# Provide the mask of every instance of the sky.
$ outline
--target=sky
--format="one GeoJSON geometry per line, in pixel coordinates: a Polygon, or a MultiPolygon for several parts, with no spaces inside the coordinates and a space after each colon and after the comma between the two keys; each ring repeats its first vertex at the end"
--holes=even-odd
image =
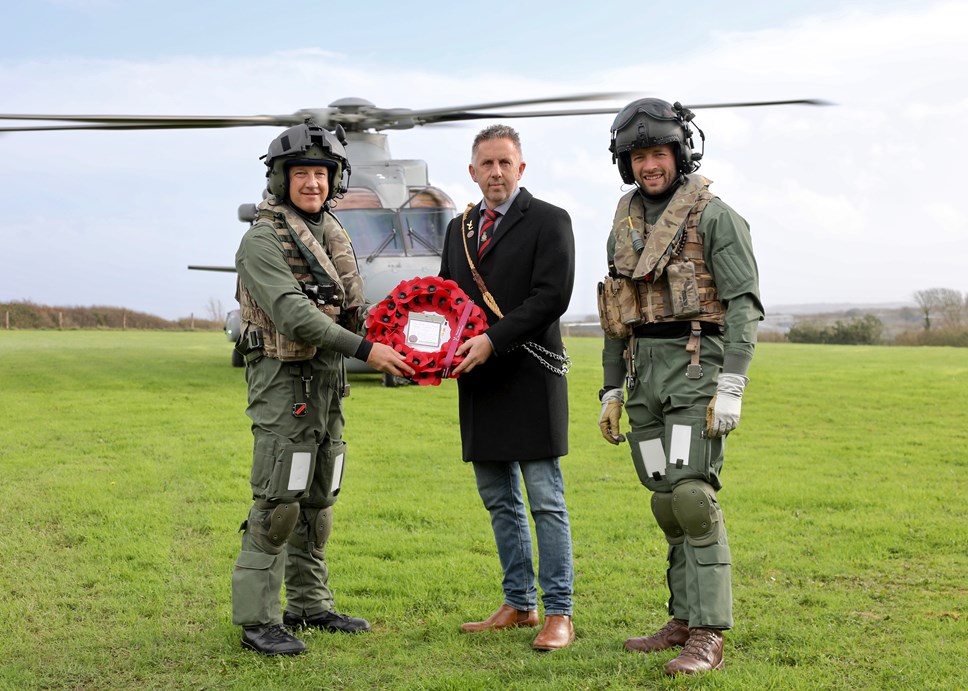
{"type": "MultiPolygon", "coordinates": [[[[690,104],[817,97],[834,105],[696,111],[695,122],[707,135],[701,173],[715,182],[711,189],[751,224],[762,297],[768,312],[803,304],[913,304],[913,292],[938,286],[968,293],[968,228],[957,167],[968,157],[968,3],[944,1],[752,2],[629,3],[606,0],[574,6],[541,0],[486,11],[476,4],[372,2],[339,8],[331,3],[155,0],[36,0],[4,9],[4,39],[0,44],[0,113],[222,115],[284,114],[358,96],[380,107],[424,108],[585,93],[624,92],[690,104]]],[[[119,306],[164,317],[210,316],[211,306],[234,307],[234,276],[186,270],[189,264],[230,265],[245,226],[235,218],[238,205],[258,200],[266,182],[261,157],[279,128],[256,127],[202,131],[0,133],[0,302],[24,300],[54,306],[119,306]]],[[[595,286],[605,273],[605,244],[617,200],[626,190],[607,150],[612,115],[509,121],[521,134],[527,168],[521,183],[536,196],[569,210],[577,245],[576,284],[568,315],[595,314],[595,286]]],[[[472,136],[490,121],[389,132],[393,157],[426,159],[431,182],[447,191],[461,209],[482,195],[467,173],[472,136]]]]}

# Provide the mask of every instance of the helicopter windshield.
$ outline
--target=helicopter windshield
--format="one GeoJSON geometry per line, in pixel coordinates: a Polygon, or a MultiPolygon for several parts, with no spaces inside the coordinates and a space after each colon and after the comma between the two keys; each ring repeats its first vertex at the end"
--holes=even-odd
{"type": "Polygon", "coordinates": [[[400,210],[401,225],[413,254],[433,254],[440,255],[447,226],[457,213],[454,204],[448,195],[433,186],[410,191],[414,193],[400,210]]]}
{"type": "Polygon", "coordinates": [[[399,210],[383,208],[375,192],[362,188],[351,188],[337,204],[335,210],[337,216],[351,237],[357,256],[369,260],[379,256],[440,256],[447,226],[456,213],[452,200],[437,188],[415,188],[412,195],[399,210]]]}

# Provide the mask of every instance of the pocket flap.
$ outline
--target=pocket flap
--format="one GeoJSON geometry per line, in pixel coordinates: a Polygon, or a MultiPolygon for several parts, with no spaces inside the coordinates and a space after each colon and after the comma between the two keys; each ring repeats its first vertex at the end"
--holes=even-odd
{"type": "Polygon", "coordinates": [[[730,550],[728,545],[717,545],[719,544],[701,548],[694,548],[695,557],[698,564],[702,565],[725,564],[731,564],[731,559],[730,550]]]}
{"type": "Polygon", "coordinates": [[[236,568],[256,570],[266,570],[270,568],[275,560],[276,556],[264,553],[248,551],[242,551],[239,556],[235,564],[236,568]]]}

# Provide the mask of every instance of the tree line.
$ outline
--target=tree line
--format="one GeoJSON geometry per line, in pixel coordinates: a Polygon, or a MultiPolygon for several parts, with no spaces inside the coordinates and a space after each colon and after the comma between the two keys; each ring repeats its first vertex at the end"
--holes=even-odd
{"type": "MultiPolygon", "coordinates": [[[[945,288],[932,288],[913,292],[913,297],[919,309],[922,322],[922,329],[902,332],[894,337],[893,343],[899,345],[943,345],[961,347],[968,347],[968,293],[963,294],[956,290],[945,288]]],[[[833,323],[819,323],[815,320],[799,321],[793,324],[785,336],[790,342],[831,344],[870,345],[883,343],[884,323],[872,313],[847,320],[837,320],[833,323]]]]}

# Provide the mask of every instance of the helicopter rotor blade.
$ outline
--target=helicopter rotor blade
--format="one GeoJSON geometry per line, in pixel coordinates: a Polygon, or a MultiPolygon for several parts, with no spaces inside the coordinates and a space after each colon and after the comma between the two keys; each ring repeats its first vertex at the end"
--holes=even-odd
{"type": "Polygon", "coordinates": [[[302,112],[290,115],[224,116],[149,116],[127,115],[66,115],[44,114],[0,114],[0,120],[40,121],[78,123],[59,125],[32,125],[1,127],[0,131],[13,132],[51,130],[139,130],[162,129],[195,129],[261,126],[280,126],[300,124],[307,117],[302,112]]]}
{"type": "MultiPolygon", "coordinates": [[[[409,129],[417,126],[474,120],[616,114],[620,107],[504,112],[480,112],[542,104],[610,100],[633,96],[627,92],[612,92],[496,102],[464,106],[418,110],[377,108],[360,99],[345,99],[345,103],[338,101],[324,109],[305,109],[289,115],[226,116],[75,115],[37,114],[0,114],[0,120],[37,121],[68,123],[72,124],[16,125],[0,127],[0,132],[16,132],[58,130],[131,130],[224,128],[258,126],[296,126],[311,116],[319,126],[330,128],[340,124],[350,131],[393,129],[409,129]]],[[[687,106],[691,109],[733,108],[790,105],[832,105],[819,99],[716,103],[687,106]]]]}
{"type": "Polygon", "coordinates": [[[414,110],[408,113],[415,118],[424,119],[447,114],[475,111],[554,103],[624,99],[636,95],[631,92],[607,92],[605,93],[592,93],[567,96],[517,100],[441,108],[414,110]]]}
{"type": "Polygon", "coordinates": [[[190,265],[186,268],[190,270],[207,271],[215,272],[236,273],[236,267],[220,266],[210,266],[190,265]]]}
{"type": "MultiPolygon", "coordinates": [[[[429,125],[453,121],[459,121],[489,119],[502,119],[567,116],[616,114],[621,108],[606,108],[575,109],[563,110],[531,111],[491,113],[469,112],[453,113],[438,120],[425,123],[429,125]]],[[[834,105],[830,102],[817,99],[795,99],[791,100],[749,102],[723,103],[688,105],[684,107],[693,110],[723,108],[731,108],[792,105],[834,105]]]]}

